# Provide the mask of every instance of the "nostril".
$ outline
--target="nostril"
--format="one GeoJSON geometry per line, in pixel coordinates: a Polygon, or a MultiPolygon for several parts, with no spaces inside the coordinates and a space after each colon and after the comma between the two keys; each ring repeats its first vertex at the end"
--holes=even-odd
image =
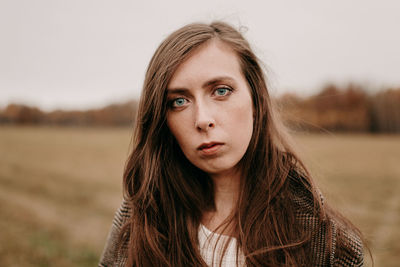
{"type": "Polygon", "coordinates": [[[196,128],[201,131],[207,131],[207,130],[215,127],[215,124],[212,122],[206,122],[202,123],[196,124],[196,128]]]}

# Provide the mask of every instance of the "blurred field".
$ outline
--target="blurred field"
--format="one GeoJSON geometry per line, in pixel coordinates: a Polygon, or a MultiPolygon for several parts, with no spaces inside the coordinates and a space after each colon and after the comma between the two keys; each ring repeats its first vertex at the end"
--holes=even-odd
{"type": "MultiPolygon", "coordinates": [[[[95,266],[102,250],[114,212],[121,199],[121,176],[130,141],[130,130],[118,128],[44,128],[22,127],[0,127],[0,266],[95,266]]],[[[303,134],[295,137],[299,151],[303,154],[327,200],[350,218],[364,233],[371,247],[375,260],[375,266],[397,266],[400,261],[400,172],[400,136],[366,135],[309,135],[303,134]]]]}

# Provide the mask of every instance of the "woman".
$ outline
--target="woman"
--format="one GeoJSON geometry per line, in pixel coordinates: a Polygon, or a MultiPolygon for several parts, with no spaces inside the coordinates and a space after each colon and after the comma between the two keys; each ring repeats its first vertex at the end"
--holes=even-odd
{"type": "Polygon", "coordinates": [[[359,232],[352,224],[327,207],[306,168],[287,142],[283,131],[274,115],[263,72],[249,45],[240,33],[225,23],[215,22],[210,25],[200,24],[190,24],[172,33],[157,49],[148,67],[141,97],[134,136],[133,150],[127,162],[124,174],[124,200],[115,217],[101,261],[100,266],[360,266],[363,262],[363,250],[359,232]]]}

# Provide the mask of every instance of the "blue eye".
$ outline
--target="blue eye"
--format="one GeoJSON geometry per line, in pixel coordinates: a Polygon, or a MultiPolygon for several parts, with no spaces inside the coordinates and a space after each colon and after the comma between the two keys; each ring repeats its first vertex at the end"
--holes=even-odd
{"type": "Polygon", "coordinates": [[[182,98],[178,98],[176,99],[175,99],[172,101],[172,105],[175,107],[179,107],[183,106],[186,102],[186,99],[182,98]]]}
{"type": "Polygon", "coordinates": [[[227,88],[217,88],[219,89],[215,89],[217,90],[215,91],[218,96],[224,96],[228,94],[230,90],[227,88]]]}

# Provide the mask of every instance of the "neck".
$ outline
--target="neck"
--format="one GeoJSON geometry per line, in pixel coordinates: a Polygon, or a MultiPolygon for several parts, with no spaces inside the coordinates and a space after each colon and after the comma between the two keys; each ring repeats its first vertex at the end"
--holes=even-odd
{"type": "Polygon", "coordinates": [[[214,200],[216,212],[220,213],[221,212],[231,211],[234,206],[235,206],[238,199],[240,182],[240,175],[241,175],[239,171],[232,171],[232,172],[220,174],[215,174],[211,175],[214,185],[214,200]]]}
{"type": "Polygon", "coordinates": [[[203,222],[209,229],[214,230],[224,222],[232,213],[236,206],[238,199],[239,195],[240,183],[241,172],[236,170],[228,173],[214,174],[209,175],[213,181],[214,185],[214,198],[215,210],[206,212],[203,215],[203,222]]]}

